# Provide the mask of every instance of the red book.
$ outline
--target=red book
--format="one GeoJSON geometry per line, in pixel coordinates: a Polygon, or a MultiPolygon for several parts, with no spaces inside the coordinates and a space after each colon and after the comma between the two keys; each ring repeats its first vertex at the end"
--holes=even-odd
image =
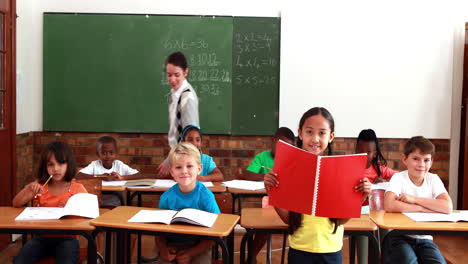
{"type": "Polygon", "coordinates": [[[319,156],[293,146],[280,140],[277,144],[273,171],[277,173],[279,183],[279,187],[272,187],[269,192],[270,204],[277,207],[300,213],[314,216],[334,218],[359,218],[360,216],[362,201],[362,193],[355,192],[354,188],[364,176],[364,172],[367,160],[367,154],[346,155],[338,156],[319,156]]]}

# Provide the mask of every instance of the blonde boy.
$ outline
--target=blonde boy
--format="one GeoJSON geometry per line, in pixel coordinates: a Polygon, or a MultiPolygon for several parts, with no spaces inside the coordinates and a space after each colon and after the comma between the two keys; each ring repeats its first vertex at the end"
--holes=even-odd
{"type": "MultiPolygon", "coordinates": [[[[202,169],[200,154],[199,150],[193,145],[189,143],[181,143],[172,148],[169,154],[170,171],[172,176],[177,183],[162,195],[159,204],[160,209],[181,210],[187,208],[192,208],[214,213],[221,213],[215,199],[213,193],[202,184],[196,180],[202,169]]],[[[159,251],[159,258],[158,263],[211,263],[211,253],[210,248],[214,245],[212,241],[167,236],[169,237],[156,237],[156,244],[159,251]]]]}

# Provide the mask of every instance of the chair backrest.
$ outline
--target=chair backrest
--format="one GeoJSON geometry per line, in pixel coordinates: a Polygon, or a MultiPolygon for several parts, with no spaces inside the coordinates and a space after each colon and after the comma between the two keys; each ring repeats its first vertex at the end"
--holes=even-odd
{"type": "Polygon", "coordinates": [[[384,207],[384,198],[385,190],[377,189],[379,190],[372,190],[369,202],[369,208],[372,210],[385,210],[384,207]]]}
{"type": "Polygon", "coordinates": [[[75,181],[82,184],[84,186],[88,193],[97,195],[98,199],[99,205],[101,205],[102,197],[102,179],[98,178],[92,178],[90,179],[76,179],[75,181]]]}

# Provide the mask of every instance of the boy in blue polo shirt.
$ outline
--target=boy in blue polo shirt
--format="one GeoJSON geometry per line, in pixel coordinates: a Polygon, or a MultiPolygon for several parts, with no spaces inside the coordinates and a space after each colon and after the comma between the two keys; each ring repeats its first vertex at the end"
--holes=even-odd
{"type": "MultiPolygon", "coordinates": [[[[170,166],[170,172],[177,184],[165,192],[161,197],[159,204],[160,209],[181,210],[187,208],[192,208],[214,213],[221,213],[217,204],[213,193],[202,184],[197,181],[197,177],[200,173],[202,169],[200,154],[199,150],[193,145],[189,143],[182,143],[177,145],[170,151],[168,159],[170,166]]],[[[156,239],[156,245],[159,250],[159,258],[158,263],[211,263],[211,249],[213,242],[208,240],[190,239],[170,237],[158,237],[156,239]]]]}

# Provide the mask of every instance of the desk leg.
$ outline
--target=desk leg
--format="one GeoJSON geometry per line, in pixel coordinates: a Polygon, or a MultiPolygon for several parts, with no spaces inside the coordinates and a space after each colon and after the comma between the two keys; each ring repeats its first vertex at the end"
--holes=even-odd
{"type": "Polygon", "coordinates": [[[368,256],[369,254],[369,263],[379,263],[379,259],[380,251],[378,239],[374,236],[372,232],[368,232],[368,237],[369,251],[368,256]]]}
{"type": "Polygon", "coordinates": [[[242,206],[242,196],[239,196],[237,200],[238,204],[238,212],[239,216],[241,214],[242,206]]]}
{"type": "Polygon", "coordinates": [[[132,206],[131,196],[131,192],[130,191],[126,191],[126,205],[128,206],[132,206]]]}
{"type": "Polygon", "coordinates": [[[142,262],[142,247],[141,249],[142,243],[142,236],[139,232],[137,235],[137,262],[140,263],[142,262]]]}
{"type": "Polygon", "coordinates": [[[349,238],[349,252],[350,264],[354,264],[355,262],[356,243],[356,241],[355,236],[350,235],[349,238]]]}
{"type": "Polygon", "coordinates": [[[267,255],[266,253],[267,257],[266,260],[267,264],[271,264],[271,256],[272,240],[272,234],[270,234],[268,235],[267,248],[267,255]]]}
{"type": "Polygon", "coordinates": [[[247,241],[251,238],[254,233],[255,232],[251,229],[246,229],[246,232],[242,238],[240,248],[240,264],[242,264],[246,263],[245,256],[245,246],[247,241]]]}
{"type": "Polygon", "coordinates": [[[112,232],[106,232],[105,235],[105,255],[104,260],[105,258],[105,263],[111,263],[111,246],[112,232]]]}
{"type": "Polygon", "coordinates": [[[281,264],[284,264],[284,260],[286,247],[286,242],[288,235],[287,231],[286,230],[284,234],[283,232],[283,242],[282,249],[281,260],[281,264]]]}
{"type": "Polygon", "coordinates": [[[228,246],[225,240],[228,240],[229,243],[229,239],[228,237],[226,238],[214,237],[213,239],[222,249],[222,256],[223,264],[225,264],[234,263],[230,260],[232,259],[228,251],[228,246]]]}
{"type": "Polygon", "coordinates": [[[142,205],[142,196],[141,192],[138,192],[138,207],[141,207],[142,205]]]}
{"type": "Polygon", "coordinates": [[[233,194],[232,195],[232,214],[236,214],[236,209],[235,207],[236,203],[237,195],[233,194]]]}
{"type": "Polygon", "coordinates": [[[85,232],[81,235],[84,236],[88,241],[88,253],[87,251],[88,257],[88,263],[93,264],[97,264],[97,249],[96,245],[95,236],[87,232],[85,232]]]}

